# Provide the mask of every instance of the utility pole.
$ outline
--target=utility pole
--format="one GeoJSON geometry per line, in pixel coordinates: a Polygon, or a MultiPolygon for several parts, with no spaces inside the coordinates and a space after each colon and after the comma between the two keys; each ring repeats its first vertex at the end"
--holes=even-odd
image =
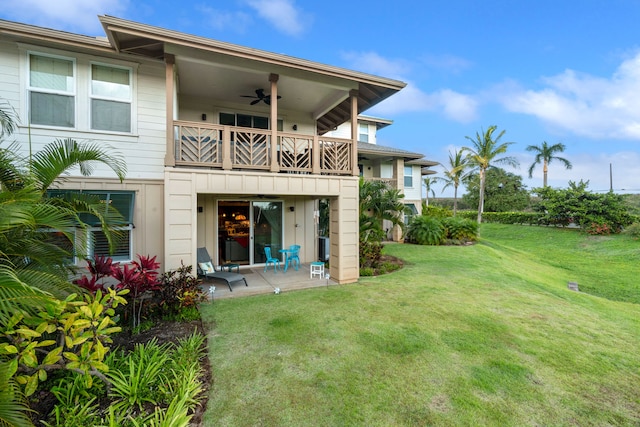
{"type": "Polygon", "coordinates": [[[612,163],[610,163],[610,192],[613,192],[612,174],[612,163]]]}

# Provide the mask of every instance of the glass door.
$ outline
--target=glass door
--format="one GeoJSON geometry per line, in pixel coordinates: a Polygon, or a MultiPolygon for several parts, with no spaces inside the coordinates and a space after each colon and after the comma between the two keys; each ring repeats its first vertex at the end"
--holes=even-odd
{"type": "Polygon", "coordinates": [[[253,263],[264,263],[266,260],[264,248],[268,246],[271,247],[272,256],[276,257],[280,257],[279,250],[282,249],[283,211],[283,201],[254,201],[252,204],[253,225],[252,229],[253,255],[253,263]]]}

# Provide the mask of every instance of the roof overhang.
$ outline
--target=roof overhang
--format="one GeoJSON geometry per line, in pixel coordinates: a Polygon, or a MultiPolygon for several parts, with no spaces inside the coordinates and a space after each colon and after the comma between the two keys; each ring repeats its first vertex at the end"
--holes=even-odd
{"type": "MultiPolygon", "coordinates": [[[[350,88],[357,90],[358,114],[368,109],[407,86],[404,82],[288,56],[250,48],[161,28],[109,16],[99,16],[100,21],[113,48],[119,52],[161,60],[167,52],[168,46],[185,47],[261,64],[268,64],[271,68],[291,70],[295,75],[307,73],[317,76],[337,79],[349,83],[350,88]]],[[[322,134],[351,119],[351,101],[346,91],[343,96],[337,99],[316,117],[318,132],[322,134]]]]}

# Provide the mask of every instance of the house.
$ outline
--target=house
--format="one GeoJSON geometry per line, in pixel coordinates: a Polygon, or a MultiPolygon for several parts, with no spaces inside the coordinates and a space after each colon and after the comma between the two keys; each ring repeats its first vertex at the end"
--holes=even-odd
{"type": "MultiPolygon", "coordinates": [[[[358,279],[358,114],[404,88],[403,82],[164,29],[110,16],[99,17],[107,37],[92,37],[0,20],[0,95],[17,110],[22,123],[14,137],[27,154],[30,145],[34,151],[57,138],[95,141],[124,155],[128,166],[127,179],[121,184],[108,168],[97,169],[92,177],[71,176],[59,184],[58,191],[81,191],[97,193],[108,203],[118,207],[128,221],[123,228],[129,237],[114,255],[114,260],[127,261],[139,254],[157,255],[163,270],[196,263],[196,249],[204,245],[217,263],[232,261],[247,265],[264,263],[264,246],[277,250],[298,243],[302,263],[318,259],[318,200],[330,200],[330,273],[333,280],[344,284],[358,279]],[[348,122],[351,131],[344,137],[330,136],[326,133],[348,122]]],[[[104,237],[98,227],[89,230],[96,237],[90,251],[94,256],[106,253],[104,237]]]]}
{"type": "MultiPolygon", "coordinates": [[[[377,142],[377,131],[394,123],[390,120],[363,115],[359,115],[357,119],[358,161],[359,175],[366,180],[382,180],[388,183],[391,188],[398,190],[405,196],[403,202],[412,215],[421,214],[422,208],[422,177],[437,173],[429,168],[439,163],[425,159],[422,154],[392,147],[381,146],[377,142]]],[[[384,229],[388,231],[388,239],[395,241],[402,240],[402,230],[398,227],[392,228],[390,221],[385,221],[384,229]]],[[[350,123],[346,122],[327,134],[336,137],[350,137],[350,123]]],[[[406,214],[404,223],[408,223],[410,215],[406,214]]]]}

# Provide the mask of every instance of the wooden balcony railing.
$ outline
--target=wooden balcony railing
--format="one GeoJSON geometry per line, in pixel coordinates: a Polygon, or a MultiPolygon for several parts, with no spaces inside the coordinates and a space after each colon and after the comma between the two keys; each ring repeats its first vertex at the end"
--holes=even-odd
{"type": "Polygon", "coordinates": [[[278,132],[274,148],[272,144],[272,131],[268,130],[240,127],[206,124],[183,121],[174,121],[175,164],[185,166],[200,166],[230,170],[268,170],[277,172],[311,174],[342,175],[354,175],[353,160],[355,147],[352,140],[294,133],[278,132]]]}

